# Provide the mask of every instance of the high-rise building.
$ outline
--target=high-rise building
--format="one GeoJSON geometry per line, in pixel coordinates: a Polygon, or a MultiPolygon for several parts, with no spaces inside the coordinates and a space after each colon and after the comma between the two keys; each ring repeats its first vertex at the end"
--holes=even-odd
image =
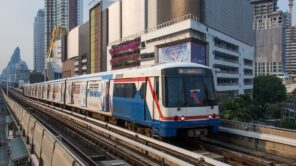
{"type": "Polygon", "coordinates": [[[28,69],[26,62],[21,59],[20,53],[20,49],[18,46],[14,51],[9,62],[3,71],[0,77],[0,78],[2,82],[6,82],[6,81],[12,86],[16,86],[22,83],[28,83],[29,73],[30,72],[28,69]]]}
{"type": "Polygon", "coordinates": [[[293,4],[293,0],[289,0],[289,6],[288,19],[289,17],[288,23],[288,27],[286,30],[286,57],[285,62],[286,60],[286,66],[285,64],[287,74],[291,77],[292,80],[296,80],[296,27],[294,26],[292,26],[292,16],[293,4]]]}
{"type": "Polygon", "coordinates": [[[288,19],[285,14],[281,11],[277,9],[277,0],[251,0],[251,4],[253,5],[253,28],[255,31],[255,75],[281,75],[285,73],[285,31],[287,24],[288,19]]]}
{"type": "Polygon", "coordinates": [[[201,15],[201,22],[207,25],[240,41],[249,45],[254,46],[254,36],[252,26],[253,21],[252,16],[252,4],[251,6],[249,0],[202,0],[201,15]]]}
{"type": "Polygon", "coordinates": [[[77,26],[82,24],[83,12],[83,4],[82,0],[56,0],[56,4],[57,12],[56,17],[57,15],[57,25],[60,26],[67,27],[65,28],[69,31],[76,27],[77,26]]]}
{"type": "Polygon", "coordinates": [[[41,9],[37,12],[37,16],[35,17],[34,24],[34,70],[39,73],[42,73],[44,70],[45,54],[44,39],[45,35],[44,34],[44,11],[45,10],[41,9]]]}
{"type": "MultiPolygon", "coordinates": [[[[46,56],[49,46],[50,46],[51,34],[54,28],[54,27],[58,26],[65,27],[67,31],[69,31],[81,24],[82,24],[83,12],[83,1],[81,0],[45,0],[45,42],[46,56]]],[[[45,64],[48,64],[46,61],[45,64]]],[[[47,69],[47,65],[45,66],[47,69]]]]}
{"type": "Polygon", "coordinates": [[[286,71],[290,76],[295,77],[296,75],[296,27],[294,26],[292,26],[286,29],[286,66],[286,71]]]}
{"type": "MultiPolygon", "coordinates": [[[[94,4],[91,8],[89,12],[89,24],[90,32],[89,30],[90,49],[88,63],[88,68],[89,66],[88,72],[93,73],[105,71],[107,70],[107,55],[108,33],[108,21],[113,21],[107,18],[109,18],[108,10],[106,10],[109,5],[113,3],[112,1],[101,1],[98,3],[94,4]]],[[[114,24],[115,27],[118,24],[114,24]]]]}
{"type": "MultiPolygon", "coordinates": [[[[56,0],[45,0],[44,18],[44,22],[45,34],[44,40],[45,56],[44,54],[45,58],[47,56],[47,52],[49,47],[51,36],[51,34],[54,28],[57,24],[56,19],[56,0]]],[[[46,68],[46,59],[44,62],[46,68]]]]}

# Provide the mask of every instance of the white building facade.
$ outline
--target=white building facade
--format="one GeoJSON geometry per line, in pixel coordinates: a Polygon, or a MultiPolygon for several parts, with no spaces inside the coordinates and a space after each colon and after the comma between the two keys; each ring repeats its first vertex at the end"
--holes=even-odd
{"type": "MultiPolygon", "coordinates": [[[[209,66],[214,69],[215,81],[218,100],[221,101],[231,97],[246,93],[252,94],[253,88],[253,81],[254,47],[250,44],[237,39],[226,34],[220,31],[210,27],[200,22],[200,18],[192,14],[186,14],[182,16],[166,22],[157,25],[161,14],[153,6],[163,4],[157,4],[158,1],[148,1],[147,5],[145,1],[139,0],[123,0],[112,4],[109,8],[109,21],[108,32],[109,42],[107,50],[107,71],[119,69],[137,67],[177,61],[200,63],[209,66]],[[134,6],[129,4],[134,2],[134,6]]],[[[178,11],[179,8],[169,10],[178,11]]]]}
{"type": "MultiPolygon", "coordinates": [[[[188,18],[188,19],[152,32],[147,33],[140,36],[139,37],[141,41],[139,61],[140,59],[140,66],[152,65],[155,64],[160,63],[158,53],[162,45],[172,46],[193,41],[193,43],[198,42],[205,46],[205,60],[204,58],[205,65],[207,65],[214,69],[216,80],[215,80],[217,95],[220,101],[229,97],[232,97],[241,94],[248,93],[252,94],[253,84],[253,69],[254,47],[228,36],[222,33],[196,21],[188,18]]],[[[108,62],[112,62],[110,51],[107,54],[108,62]]],[[[112,64],[108,63],[108,71],[112,70],[112,64]]],[[[107,50],[111,50],[114,43],[110,44],[107,50]]],[[[190,61],[190,57],[186,59],[190,61]]]]}

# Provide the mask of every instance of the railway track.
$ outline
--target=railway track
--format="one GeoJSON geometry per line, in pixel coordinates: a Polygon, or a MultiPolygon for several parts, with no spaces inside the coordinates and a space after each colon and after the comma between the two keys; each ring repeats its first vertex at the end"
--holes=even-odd
{"type": "Polygon", "coordinates": [[[10,94],[14,96],[20,102],[24,103],[48,116],[57,120],[78,133],[85,139],[112,152],[118,156],[128,161],[133,165],[207,165],[228,165],[205,156],[165,143],[133,132],[110,124],[75,113],[27,98],[15,91],[10,90],[10,94]]]}
{"type": "MultiPolygon", "coordinates": [[[[94,137],[99,135],[93,133],[99,133],[104,135],[104,131],[103,133],[93,130],[95,126],[100,127],[110,132],[115,132],[127,138],[135,141],[141,145],[144,145],[149,147],[163,152],[176,158],[181,160],[186,161],[190,164],[197,165],[221,165],[225,163],[216,161],[210,158],[191,152],[197,149],[201,149],[218,154],[223,156],[225,161],[230,164],[235,165],[273,165],[278,162],[275,162],[270,158],[250,154],[224,146],[220,144],[210,143],[210,141],[202,140],[194,140],[190,139],[185,141],[187,146],[184,146],[184,139],[183,144],[179,142],[174,142],[173,145],[162,142],[133,132],[110,124],[75,113],[34,100],[25,97],[21,94],[14,91],[10,91],[21,101],[25,101],[34,105],[39,110],[46,110],[45,112],[51,112],[53,117],[51,118],[59,118],[63,117],[65,119],[59,119],[65,123],[63,125],[71,127],[76,129],[80,129],[80,132],[85,134],[85,139],[91,135],[94,137]],[[71,116],[71,118],[66,118],[67,116],[71,116]],[[80,128],[80,125],[85,126],[80,128]]],[[[167,163],[162,160],[158,160],[154,158],[153,162],[157,163],[166,164],[173,164],[171,163],[167,163]]],[[[108,135],[106,139],[101,138],[102,141],[105,142],[112,140],[112,136],[108,135]]],[[[118,144],[124,145],[124,142],[121,142],[115,139],[115,143],[118,144]]],[[[138,148],[132,148],[131,153],[134,151],[138,152],[138,148]]],[[[116,154],[122,158],[125,157],[118,154],[116,154]]],[[[132,156],[135,158],[137,156],[132,156]]]]}

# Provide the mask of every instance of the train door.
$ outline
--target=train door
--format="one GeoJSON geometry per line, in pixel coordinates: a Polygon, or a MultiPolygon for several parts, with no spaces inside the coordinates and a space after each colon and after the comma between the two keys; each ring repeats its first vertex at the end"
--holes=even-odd
{"type": "Polygon", "coordinates": [[[80,85],[80,104],[82,107],[86,107],[86,94],[87,82],[85,81],[83,82],[81,82],[80,85]]]}
{"type": "Polygon", "coordinates": [[[144,81],[140,81],[136,82],[137,91],[133,99],[132,110],[132,115],[133,121],[136,121],[140,123],[145,121],[146,119],[146,107],[145,109],[146,98],[147,80],[146,77],[144,81]]]}
{"type": "Polygon", "coordinates": [[[72,102],[72,82],[67,82],[66,85],[66,95],[65,99],[66,97],[65,102],[67,104],[72,104],[71,100],[72,102]]]}
{"type": "Polygon", "coordinates": [[[134,102],[134,97],[137,91],[135,83],[130,79],[116,79],[118,80],[114,80],[113,93],[113,102],[112,100],[113,106],[113,113],[114,115],[122,118],[128,120],[132,120],[132,110],[134,102]]]}
{"type": "Polygon", "coordinates": [[[61,96],[60,95],[61,101],[64,105],[65,103],[65,80],[61,85],[61,90],[60,94],[61,96]]]}

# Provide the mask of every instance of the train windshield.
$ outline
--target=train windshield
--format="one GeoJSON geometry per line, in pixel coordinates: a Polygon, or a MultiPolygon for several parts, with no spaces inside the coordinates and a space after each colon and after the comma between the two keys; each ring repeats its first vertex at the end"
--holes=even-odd
{"type": "Polygon", "coordinates": [[[174,71],[174,69],[168,69],[172,71],[166,71],[164,75],[164,86],[165,84],[164,93],[164,107],[195,107],[208,106],[212,106],[216,104],[216,100],[214,87],[213,78],[211,70],[207,69],[193,69],[183,69],[183,72],[179,69],[174,71]]]}

